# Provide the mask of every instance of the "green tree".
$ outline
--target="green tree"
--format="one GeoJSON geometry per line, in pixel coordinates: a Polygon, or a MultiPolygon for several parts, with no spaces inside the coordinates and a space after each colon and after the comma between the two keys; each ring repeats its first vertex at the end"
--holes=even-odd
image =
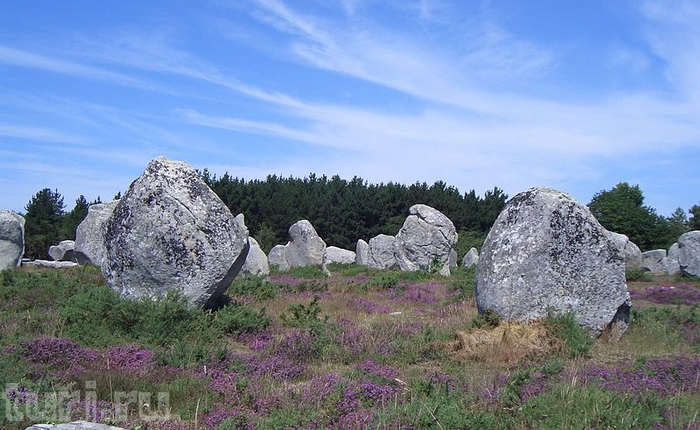
{"type": "Polygon", "coordinates": [[[638,185],[631,186],[623,181],[610,190],[604,190],[595,194],[588,206],[592,213],[606,229],[626,235],[643,250],[648,250],[656,248],[667,248],[673,241],[669,232],[669,221],[656,213],[655,209],[644,205],[644,197],[642,191],[638,185]]]}
{"type": "Polygon", "coordinates": [[[688,227],[692,230],[700,230],[700,205],[694,205],[690,210],[689,208],[689,212],[692,216],[689,218],[688,223],[688,227]]]}
{"type": "Polygon", "coordinates": [[[688,223],[688,218],[685,212],[682,208],[678,207],[671,216],[667,218],[668,224],[668,233],[669,237],[675,241],[678,237],[689,230],[688,223]]]}
{"type": "Polygon", "coordinates": [[[66,239],[75,240],[77,227],[87,216],[89,204],[83,195],[79,195],[81,196],[76,200],[74,208],[64,216],[61,231],[61,238],[66,239]]]}
{"type": "Polygon", "coordinates": [[[64,207],[63,198],[58,190],[52,191],[46,187],[33,196],[25,208],[26,212],[25,217],[25,256],[34,259],[42,259],[48,257],[48,250],[50,246],[58,243],[61,239],[61,231],[64,212],[64,207]]]}

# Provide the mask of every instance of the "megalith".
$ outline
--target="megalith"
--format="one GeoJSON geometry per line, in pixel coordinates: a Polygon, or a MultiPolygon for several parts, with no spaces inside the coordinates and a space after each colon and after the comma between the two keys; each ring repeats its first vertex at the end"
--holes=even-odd
{"type": "Polygon", "coordinates": [[[443,275],[450,275],[450,255],[457,240],[457,235],[455,227],[451,220],[439,211],[429,206],[422,204],[417,204],[409,207],[409,214],[400,230],[396,236],[396,261],[402,271],[434,270],[443,275]]]}
{"type": "Polygon", "coordinates": [[[21,265],[22,257],[24,253],[24,233],[25,219],[21,215],[9,210],[0,210],[0,270],[15,268],[21,265]]]}
{"type": "Polygon", "coordinates": [[[124,298],[156,297],[166,295],[170,290],[180,293],[194,306],[213,307],[244,264],[249,249],[248,232],[241,214],[235,218],[222,201],[201,179],[195,169],[183,162],[158,157],[150,162],[141,176],[134,181],[118,202],[107,222],[105,234],[106,260],[101,269],[108,284],[124,298]]]}
{"type": "Polygon", "coordinates": [[[119,201],[118,199],[110,202],[90,205],[88,208],[88,213],[84,220],[79,224],[76,230],[75,251],[81,253],[88,262],[100,267],[104,266],[106,255],[106,250],[105,237],[107,220],[110,218],[119,201]]]}
{"type": "Polygon", "coordinates": [[[681,235],[678,240],[678,259],[681,273],[686,276],[700,276],[700,230],[692,230],[681,235]]]}
{"type": "Polygon", "coordinates": [[[511,198],[496,220],[483,245],[477,266],[476,297],[479,312],[493,311],[503,319],[524,321],[544,318],[550,313],[572,313],[578,323],[595,336],[600,335],[606,328],[615,329],[617,335],[623,334],[627,327],[631,302],[626,283],[624,251],[592,215],[587,207],[577,202],[567,194],[550,188],[532,188],[511,198]]]}
{"type": "Polygon", "coordinates": [[[250,236],[249,239],[249,250],[245,261],[241,269],[240,273],[242,277],[249,276],[268,276],[270,273],[270,268],[267,256],[261,248],[257,240],[250,236]]]}

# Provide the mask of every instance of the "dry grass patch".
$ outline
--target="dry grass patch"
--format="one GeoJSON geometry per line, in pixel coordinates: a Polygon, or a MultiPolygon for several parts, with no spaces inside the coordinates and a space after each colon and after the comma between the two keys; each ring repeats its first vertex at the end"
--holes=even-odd
{"type": "Polygon", "coordinates": [[[527,357],[543,355],[563,348],[561,343],[549,336],[542,320],[524,323],[506,322],[492,328],[477,328],[470,330],[461,330],[457,331],[455,340],[444,344],[446,351],[451,358],[461,360],[470,360],[509,364],[517,363],[527,357]]]}

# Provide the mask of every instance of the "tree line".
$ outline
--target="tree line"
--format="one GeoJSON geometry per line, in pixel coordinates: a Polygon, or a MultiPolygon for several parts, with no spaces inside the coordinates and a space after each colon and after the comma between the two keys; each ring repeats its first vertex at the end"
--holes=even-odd
{"type": "MultiPolygon", "coordinates": [[[[463,193],[442,181],[438,181],[431,185],[417,182],[411,185],[393,183],[371,184],[359,177],[345,180],[336,175],[331,177],[311,174],[304,178],[284,177],[269,175],[265,180],[246,180],[225,174],[217,178],[205,169],[199,175],[234,214],[243,213],[250,233],[267,253],[274,245],[287,243],[289,226],[302,219],[308,219],[326,244],[354,250],[358,239],[368,240],[379,234],[395,235],[401,227],[412,204],[422,203],[441,211],[454,223],[459,235],[456,251],[461,258],[472,246],[480,247],[494,222],[509,197],[498,186],[478,196],[474,190],[463,193]]],[[[644,196],[639,186],[620,183],[614,188],[596,193],[588,206],[603,226],[612,231],[625,234],[643,250],[668,247],[683,233],[691,229],[700,229],[700,205],[695,205],[689,211],[690,217],[679,207],[669,218],[658,215],[654,209],[644,205],[644,196]]],[[[25,256],[34,259],[47,257],[49,247],[65,239],[75,239],[76,228],[85,217],[91,204],[101,203],[100,198],[89,203],[81,194],[71,211],[66,212],[63,198],[58,191],[45,188],[33,196],[25,208],[25,256]]]]}

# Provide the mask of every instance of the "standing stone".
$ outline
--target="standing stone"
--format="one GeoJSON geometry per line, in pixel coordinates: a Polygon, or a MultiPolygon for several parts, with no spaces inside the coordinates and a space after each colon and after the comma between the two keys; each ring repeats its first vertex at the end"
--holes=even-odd
{"type": "Polygon", "coordinates": [[[679,255],[679,264],[681,273],[686,276],[700,276],[700,230],[695,230],[682,234],[678,239],[679,255]]]}
{"type": "Polygon", "coordinates": [[[25,219],[21,215],[9,210],[0,210],[0,271],[7,269],[19,267],[24,253],[24,233],[25,219]]]}
{"type": "Polygon", "coordinates": [[[268,257],[270,267],[274,267],[281,272],[288,271],[291,267],[288,262],[286,258],[286,245],[277,244],[270,251],[268,257]]]}
{"type": "Polygon", "coordinates": [[[133,182],[118,203],[107,223],[105,238],[107,253],[106,263],[101,268],[107,283],[123,297],[134,298],[163,296],[169,291],[180,292],[193,306],[212,307],[232,281],[243,265],[248,252],[248,232],[241,215],[234,218],[230,211],[218,197],[200,178],[195,169],[185,163],[159,157],[150,162],[143,174],[133,182]]]}
{"type": "Polygon", "coordinates": [[[268,258],[258,243],[253,237],[249,237],[249,251],[240,273],[242,277],[249,276],[268,276],[270,273],[270,268],[268,258]]]}
{"type": "Polygon", "coordinates": [[[343,264],[353,264],[356,259],[356,253],[352,251],[333,246],[328,246],[326,249],[326,255],[325,264],[330,264],[334,263],[343,264]]]}
{"type": "Polygon", "coordinates": [[[444,214],[429,206],[421,204],[415,204],[409,210],[409,214],[400,230],[396,236],[396,258],[398,266],[404,271],[432,270],[437,268],[440,274],[446,276],[450,275],[450,267],[449,260],[452,247],[457,243],[457,234],[453,223],[444,214]]]}
{"type": "Polygon", "coordinates": [[[485,241],[477,266],[476,297],[479,312],[493,311],[505,320],[532,320],[546,317],[551,310],[556,313],[571,312],[579,324],[597,336],[608,327],[616,329],[619,336],[627,329],[631,301],[625,279],[625,264],[622,250],[584,205],[580,204],[567,194],[549,188],[532,188],[513,197],[499,215],[485,241]]]}
{"type": "Polygon", "coordinates": [[[479,258],[478,250],[474,247],[472,247],[465,255],[463,258],[462,262],[462,266],[466,267],[467,268],[477,265],[479,258]]]}
{"type": "Polygon", "coordinates": [[[666,272],[667,256],[667,251],[664,249],[658,249],[654,250],[646,251],[642,253],[642,263],[641,267],[651,272],[656,273],[662,273],[666,272]]]}
{"type": "Polygon", "coordinates": [[[290,267],[319,267],[323,266],[326,252],[326,244],[318,235],[311,223],[307,220],[301,220],[293,224],[289,229],[289,235],[291,240],[286,246],[285,252],[287,261],[290,267]]]}
{"type": "Polygon", "coordinates": [[[48,255],[55,261],[63,261],[74,262],[80,265],[85,265],[88,261],[86,256],[79,252],[75,251],[75,241],[71,240],[63,240],[58,245],[54,245],[49,248],[48,255]]]}
{"type": "Polygon", "coordinates": [[[453,249],[450,250],[449,259],[449,267],[452,268],[458,267],[458,256],[457,252],[453,249]]]}
{"type": "Polygon", "coordinates": [[[667,253],[666,266],[665,270],[666,274],[671,275],[675,275],[680,273],[680,262],[679,264],[680,250],[677,242],[672,244],[667,253]]]}
{"type": "Polygon", "coordinates": [[[356,257],[355,262],[357,265],[366,266],[368,265],[369,255],[369,245],[364,239],[358,239],[356,246],[356,257]]]}
{"type": "Polygon", "coordinates": [[[396,237],[383,234],[380,234],[370,239],[368,244],[369,246],[368,267],[374,269],[390,269],[396,266],[395,248],[396,244],[396,237]]]}
{"type": "Polygon", "coordinates": [[[625,267],[627,270],[631,269],[640,268],[642,264],[642,252],[634,243],[629,240],[628,236],[619,233],[608,231],[611,238],[623,252],[625,261],[625,267]]]}
{"type": "Polygon", "coordinates": [[[105,264],[107,252],[105,237],[107,222],[111,216],[119,201],[115,200],[110,202],[90,205],[88,208],[88,213],[84,220],[78,226],[76,232],[75,251],[84,255],[87,261],[97,266],[101,267],[105,264]]]}

